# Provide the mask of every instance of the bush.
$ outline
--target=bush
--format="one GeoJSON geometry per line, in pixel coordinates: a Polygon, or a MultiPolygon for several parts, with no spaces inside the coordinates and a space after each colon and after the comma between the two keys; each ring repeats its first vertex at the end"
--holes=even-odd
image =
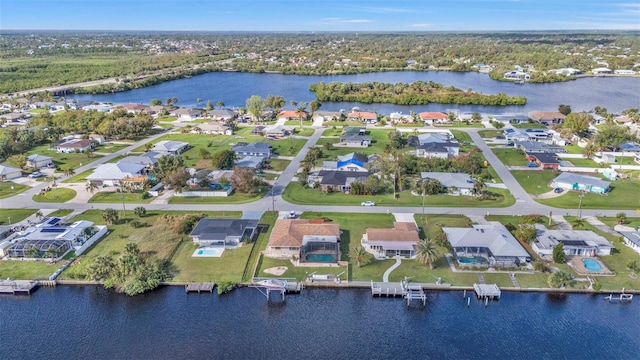
{"type": "Polygon", "coordinates": [[[560,270],[560,271],[555,272],[548,277],[547,281],[548,285],[552,288],[559,288],[564,286],[569,282],[573,279],[572,278],[571,275],[565,272],[560,270]]]}
{"type": "Polygon", "coordinates": [[[147,225],[147,223],[139,221],[140,220],[132,220],[130,223],[130,224],[133,228],[137,228],[146,227],[147,225]]]}
{"type": "Polygon", "coordinates": [[[227,281],[222,281],[217,284],[217,289],[218,295],[220,295],[228,293],[235,288],[237,284],[235,282],[227,281]]]}
{"type": "Polygon", "coordinates": [[[548,271],[546,264],[542,261],[538,260],[538,261],[533,262],[533,267],[535,271],[543,272],[543,273],[548,271]]]}

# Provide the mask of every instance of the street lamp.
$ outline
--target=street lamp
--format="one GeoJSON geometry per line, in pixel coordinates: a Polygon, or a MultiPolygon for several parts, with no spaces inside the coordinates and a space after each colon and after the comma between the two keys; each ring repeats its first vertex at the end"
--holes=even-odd
{"type": "Polygon", "coordinates": [[[424,222],[425,208],[425,192],[423,189],[422,196],[422,222],[424,222]]]}

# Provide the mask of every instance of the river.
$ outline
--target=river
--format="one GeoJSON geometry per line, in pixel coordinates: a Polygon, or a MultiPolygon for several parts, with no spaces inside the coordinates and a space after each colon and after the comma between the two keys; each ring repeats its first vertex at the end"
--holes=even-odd
{"type": "Polygon", "coordinates": [[[300,295],[288,295],[285,303],[271,304],[256,289],[242,288],[222,296],[214,294],[185,294],[183,287],[166,287],[148,294],[132,297],[114,293],[97,286],[59,286],[55,289],[41,288],[30,297],[1,296],[2,315],[0,323],[0,359],[51,359],[72,358],[95,359],[162,359],[166,358],[257,359],[530,359],[637,359],[640,349],[640,307],[636,298],[632,303],[610,303],[603,299],[604,295],[524,293],[504,293],[500,301],[489,302],[488,307],[473,297],[468,308],[461,292],[430,292],[426,306],[408,306],[399,298],[372,298],[367,290],[343,289],[304,289],[300,295]]]}
{"type": "Polygon", "coordinates": [[[206,100],[211,100],[214,105],[220,100],[228,107],[237,107],[244,106],[248,98],[253,95],[265,97],[270,94],[284,97],[289,108],[289,101],[309,102],[315,100],[315,95],[309,89],[309,84],[322,81],[327,82],[397,82],[432,81],[466,90],[470,88],[474,91],[490,94],[505,93],[512,96],[524,96],[529,100],[525,106],[505,106],[507,107],[445,104],[434,104],[409,106],[388,104],[335,103],[327,102],[322,105],[323,110],[349,109],[355,106],[385,114],[396,111],[403,113],[429,111],[445,111],[449,109],[459,109],[466,112],[474,111],[497,114],[508,113],[525,113],[536,110],[545,111],[556,111],[559,104],[569,104],[574,111],[590,111],[596,106],[604,107],[611,112],[617,112],[629,108],[640,108],[640,77],[586,77],[567,82],[547,84],[532,84],[518,85],[513,83],[491,80],[487,74],[472,72],[461,73],[457,72],[432,71],[430,72],[391,72],[328,76],[309,76],[223,72],[209,73],[188,78],[171,81],[144,88],[112,94],[90,95],[76,95],[71,97],[79,99],[120,103],[141,103],[148,104],[152,98],[162,99],[177,97],[181,106],[195,106],[204,107],[206,100]],[[198,98],[203,99],[202,103],[197,103],[198,98]]]}

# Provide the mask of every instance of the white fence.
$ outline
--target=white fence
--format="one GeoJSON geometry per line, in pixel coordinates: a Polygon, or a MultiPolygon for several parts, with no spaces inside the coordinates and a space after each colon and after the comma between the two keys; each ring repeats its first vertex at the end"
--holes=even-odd
{"type": "Polygon", "coordinates": [[[107,230],[107,226],[103,225],[96,225],[94,226],[100,230],[96,233],[88,240],[82,245],[79,247],[75,248],[76,256],[79,256],[98,240],[106,234],[107,230]]]}
{"type": "Polygon", "coordinates": [[[229,196],[232,192],[231,188],[227,190],[207,191],[186,191],[179,193],[174,194],[174,196],[185,197],[225,197],[229,196]]]}

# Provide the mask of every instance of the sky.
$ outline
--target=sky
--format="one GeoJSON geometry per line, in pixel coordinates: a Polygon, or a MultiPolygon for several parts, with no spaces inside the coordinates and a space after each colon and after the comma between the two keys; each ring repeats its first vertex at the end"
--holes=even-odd
{"type": "Polygon", "coordinates": [[[18,29],[33,30],[134,30],[185,31],[336,31],[344,32],[357,31],[397,32],[402,31],[486,31],[559,30],[640,30],[640,0],[392,0],[349,0],[345,1],[325,0],[0,0],[0,30],[18,29]]]}

